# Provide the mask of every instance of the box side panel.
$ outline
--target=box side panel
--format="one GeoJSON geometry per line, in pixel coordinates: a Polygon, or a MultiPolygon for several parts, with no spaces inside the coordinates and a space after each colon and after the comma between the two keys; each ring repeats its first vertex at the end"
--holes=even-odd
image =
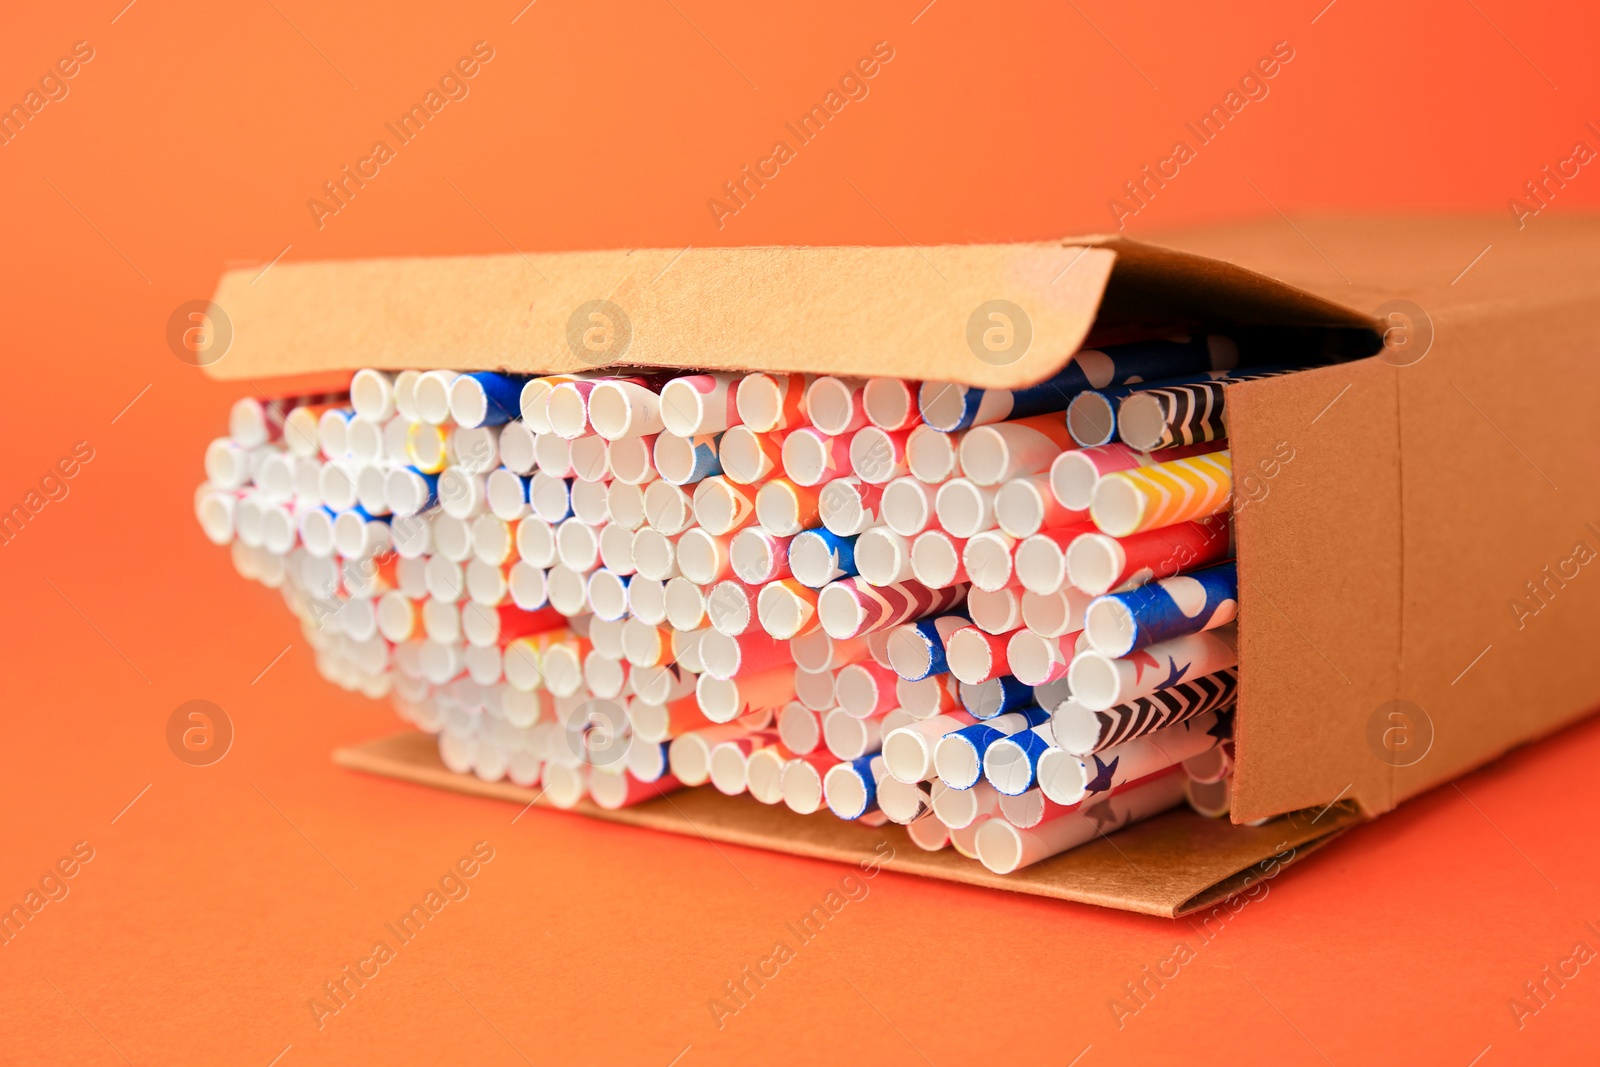
{"type": "Polygon", "coordinates": [[[1408,764],[1397,769],[1397,798],[1411,796],[1495,757],[1506,749],[1551,732],[1600,705],[1600,489],[1600,444],[1595,412],[1600,400],[1600,295],[1568,292],[1509,306],[1486,305],[1434,315],[1434,346],[1420,362],[1399,368],[1404,496],[1404,588],[1401,694],[1417,735],[1408,764]]]}
{"type": "Polygon", "coordinates": [[[1375,358],[1229,388],[1228,405],[1236,491],[1235,533],[1240,567],[1241,691],[1236,727],[1237,758],[1232,817],[1240,822],[1349,798],[1371,814],[1393,806],[1392,765],[1368,744],[1368,722],[1399,690],[1401,543],[1396,369],[1375,358]]]}

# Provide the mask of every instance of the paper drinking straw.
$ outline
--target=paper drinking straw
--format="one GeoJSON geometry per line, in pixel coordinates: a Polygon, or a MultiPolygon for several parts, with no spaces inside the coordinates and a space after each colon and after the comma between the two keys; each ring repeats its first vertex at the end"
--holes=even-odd
{"type": "Polygon", "coordinates": [[[584,661],[583,668],[584,680],[589,694],[597,698],[606,699],[614,699],[621,695],[625,680],[625,666],[621,660],[592,650],[584,661]]]}
{"type": "Polygon", "coordinates": [[[939,714],[961,711],[962,707],[959,697],[959,683],[948,674],[932,676],[912,683],[902,679],[896,683],[896,694],[901,709],[915,721],[930,718],[939,714]]]}
{"type": "Polygon", "coordinates": [[[611,519],[611,493],[603,482],[583,482],[579,480],[571,485],[571,503],[574,518],[587,526],[605,526],[611,519]]]}
{"type": "Polygon", "coordinates": [[[517,553],[520,558],[534,566],[547,569],[556,562],[557,554],[555,528],[548,522],[536,516],[529,516],[518,522],[515,534],[517,553]]]}
{"type": "Polygon", "coordinates": [[[1107,657],[1091,650],[1079,651],[1068,675],[1075,701],[1093,710],[1106,710],[1118,704],[1123,704],[1185,680],[1237,665],[1236,632],[1232,625],[1215,630],[1183,636],[1155,644],[1120,659],[1107,657]]]}
{"type": "Polygon", "coordinates": [[[1185,446],[1226,438],[1225,394],[1227,385],[1290,373],[1292,369],[1267,368],[1235,373],[1221,380],[1164,386],[1140,391],[1127,398],[1119,405],[1117,416],[1121,438],[1133,448],[1146,451],[1185,446]]]}
{"type": "Polygon", "coordinates": [[[1008,874],[1167,810],[1183,800],[1183,776],[1168,774],[1137,788],[1107,798],[1089,807],[1073,809],[1047,819],[1030,829],[1020,829],[1002,820],[990,819],[979,828],[975,841],[977,855],[987,868],[997,874],[1008,874]]]}
{"type": "Polygon", "coordinates": [[[677,537],[670,537],[651,527],[643,527],[632,534],[631,551],[637,573],[643,577],[663,582],[678,576],[680,572],[680,565],[677,558],[677,537]]]}
{"type": "Polygon", "coordinates": [[[1011,634],[991,635],[971,624],[952,631],[946,639],[945,652],[951,674],[967,685],[977,685],[1010,673],[1007,663],[1007,645],[1011,634]]]}
{"type": "Polygon", "coordinates": [[[1054,818],[1066,813],[1070,809],[1046,798],[1040,789],[1034,788],[1014,796],[1001,795],[998,804],[998,816],[1018,829],[1030,829],[1050,818],[1054,818]]]}
{"type": "Polygon", "coordinates": [[[961,558],[966,541],[953,537],[941,529],[930,529],[916,536],[912,543],[912,567],[915,580],[930,588],[950,588],[967,581],[967,577],[961,558]]]}
{"type": "Polygon", "coordinates": [[[700,660],[699,649],[702,637],[710,631],[704,626],[693,630],[680,630],[675,628],[671,630],[671,654],[673,663],[682,671],[696,674],[703,673],[703,665],[700,660]]]}
{"type": "Polygon", "coordinates": [[[724,740],[712,746],[708,762],[710,781],[714,788],[726,795],[732,796],[742,794],[747,788],[747,761],[750,755],[774,742],[776,737],[759,733],[747,733],[743,736],[724,740]]]}
{"type": "Polygon", "coordinates": [[[677,543],[677,553],[678,565],[684,578],[698,585],[709,586],[732,575],[728,537],[714,536],[701,527],[692,527],[680,536],[677,543]]]}
{"type": "Polygon", "coordinates": [[[1213,674],[1200,676],[1106,710],[1096,711],[1070,700],[1055,707],[1052,722],[1055,740],[1069,754],[1085,756],[1204,714],[1232,706],[1237,696],[1237,668],[1228,668],[1213,674]]]}
{"type": "Polygon", "coordinates": [[[1072,661],[1079,634],[1071,633],[1058,637],[1046,637],[1025,628],[1012,634],[1007,645],[1007,661],[1014,676],[1025,685],[1038,686],[1065,678],[1072,661]]]}
{"type": "Polygon", "coordinates": [[[449,370],[433,370],[421,374],[416,380],[412,395],[412,400],[418,420],[426,424],[441,425],[450,419],[449,401],[451,388],[459,373],[449,370]]]}
{"type": "Polygon", "coordinates": [[[935,497],[935,512],[940,526],[952,536],[964,539],[996,526],[994,507],[996,490],[977,486],[968,479],[956,478],[942,484],[935,497]]]}
{"type": "Polygon", "coordinates": [[[567,616],[583,616],[587,610],[587,578],[584,574],[559,563],[548,571],[546,579],[550,605],[567,616]]]}
{"type": "Polygon", "coordinates": [[[1039,765],[1039,781],[1048,796],[1060,803],[1076,803],[1089,797],[1109,792],[1178,765],[1218,745],[1231,729],[1231,712],[1209,712],[1087,756],[1072,756],[1059,749],[1053,751],[1062,753],[1039,765]]]}
{"type": "Polygon", "coordinates": [[[848,536],[860,533],[878,524],[882,505],[883,487],[850,477],[840,477],[821,486],[818,498],[818,511],[823,524],[830,531],[841,536],[848,536]]]}
{"type": "Polygon", "coordinates": [[[838,640],[884,630],[921,617],[946,611],[961,601],[967,588],[960,585],[938,590],[931,589],[915,581],[877,588],[858,578],[847,578],[829,585],[822,590],[817,600],[817,615],[828,634],[838,640]]]}
{"type": "Polygon", "coordinates": [[[632,616],[648,624],[659,626],[666,622],[665,591],[665,582],[652,579],[637,574],[629,581],[629,609],[632,616]]]}
{"type": "Polygon", "coordinates": [[[819,631],[821,624],[818,614],[819,593],[790,577],[761,585],[757,603],[757,611],[761,628],[774,638],[789,639],[819,631]]]}
{"type": "Polygon", "coordinates": [[[1227,378],[1227,371],[1208,371],[1198,374],[1165,376],[1129,384],[1084,392],[1074,397],[1067,409],[1066,424],[1074,440],[1082,447],[1099,447],[1115,441],[1119,436],[1118,412],[1124,400],[1142,390],[1227,378]]]}
{"type": "Polygon", "coordinates": [[[1233,759],[1227,742],[1183,761],[1183,771],[1191,781],[1209,784],[1221,781],[1230,776],[1233,768],[1233,759]]]}
{"type": "Polygon", "coordinates": [[[896,378],[871,378],[865,383],[861,395],[862,408],[869,424],[890,431],[908,429],[920,422],[916,399],[918,383],[896,378]]]}
{"type": "Polygon", "coordinates": [[[848,664],[868,658],[869,653],[867,639],[859,638],[836,641],[820,629],[805,635],[792,638],[790,644],[791,655],[799,668],[811,672],[834,671],[848,664]]]}
{"type": "Polygon", "coordinates": [[[897,703],[895,684],[897,677],[892,671],[870,662],[859,662],[840,668],[835,678],[835,696],[840,709],[852,717],[862,719],[884,714],[893,709],[897,703]]]}
{"type": "Polygon", "coordinates": [[[571,458],[572,448],[572,441],[560,437],[552,433],[545,433],[538,436],[535,442],[535,454],[538,470],[547,475],[560,478],[573,476],[574,472],[571,458]]]}
{"type": "Polygon", "coordinates": [[[1047,472],[1055,458],[1064,450],[1076,447],[1059,414],[1052,413],[1014,421],[977,427],[966,433],[959,447],[958,456],[964,476],[980,486],[993,487],[1013,478],[1047,472]]]}
{"type": "Polygon", "coordinates": [[[1065,508],[1087,511],[1091,503],[1094,486],[1103,475],[1221,450],[1227,446],[1225,441],[1215,441],[1153,453],[1140,452],[1121,442],[1064,452],[1053,462],[1050,471],[1050,485],[1056,498],[1065,508]]]}
{"type": "Polygon", "coordinates": [[[229,490],[242,488],[251,481],[250,464],[251,450],[240,446],[229,438],[217,438],[208,445],[205,456],[206,481],[217,489],[229,490]]]}
{"type": "Polygon", "coordinates": [[[635,736],[651,742],[665,742],[694,730],[704,728],[707,724],[693,693],[662,703],[653,703],[636,696],[629,704],[629,717],[635,736]]]}
{"type": "Polygon", "coordinates": [[[721,434],[704,434],[693,437],[680,437],[666,432],[656,435],[653,453],[655,467],[661,479],[676,486],[690,485],[710,476],[722,473],[718,452],[721,434]]]}
{"type": "Polygon", "coordinates": [[[530,479],[504,468],[500,468],[490,473],[485,482],[485,494],[487,505],[491,514],[507,522],[514,521],[529,513],[529,491],[530,479]]]}
{"type": "Polygon", "coordinates": [[[705,674],[698,675],[695,692],[705,717],[715,723],[728,723],[755,710],[780,708],[795,698],[793,668],[781,666],[730,680],[715,679],[705,674]]]}
{"type": "Polygon", "coordinates": [[[935,816],[950,830],[958,831],[973,827],[997,813],[999,795],[989,783],[980,780],[971,788],[963,790],[951,789],[941,780],[936,779],[931,799],[935,816]]]}
{"type": "Polygon", "coordinates": [[[926,423],[944,432],[1063,410],[1072,397],[1086,390],[1134,381],[1237,366],[1238,350],[1230,339],[1214,336],[1183,341],[1144,341],[1079,351],[1069,365],[1047,381],[1018,391],[990,390],[932,382],[924,383],[919,392],[919,408],[926,423]]]}
{"type": "Polygon", "coordinates": [[[798,702],[811,710],[821,712],[830,710],[836,706],[835,691],[835,672],[830,670],[812,672],[797,668],[794,675],[794,684],[798,702]]]}
{"type": "Polygon", "coordinates": [[[707,601],[704,587],[680,575],[666,582],[665,601],[667,620],[676,631],[695,631],[705,624],[707,617],[707,601]]]}
{"type": "Polygon", "coordinates": [[[720,476],[715,476],[699,481],[693,495],[693,512],[696,520],[705,533],[725,540],[727,536],[755,521],[755,493],[720,476]]]}
{"type": "Polygon", "coordinates": [[[505,601],[509,594],[510,565],[486,564],[475,558],[467,562],[465,569],[465,587],[469,601],[489,607],[495,607],[505,601]]]}
{"type": "Polygon", "coordinates": [[[907,437],[906,458],[908,469],[915,478],[927,485],[937,485],[956,475],[958,471],[958,449],[963,433],[944,433],[924,424],[915,427],[907,437]]]}
{"type": "MultiPolygon", "coordinates": [[[[950,830],[931,811],[905,825],[907,834],[913,844],[924,851],[936,852],[950,846],[950,830]]],[[[934,782],[933,788],[937,788],[941,783],[934,782]]],[[[932,789],[930,789],[930,805],[932,798],[932,789]]]]}
{"type": "Polygon", "coordinates": [[[824,434],[832,436],[845,435],[866,425],[866,417],[862,404],[861,395],[865,382],[860,379],[823,376],[814,379],[805,392],[805,403],[809,421],[824,434]]]}
{"type": "Polygon", "coordinates": [[[876,788],[877,776],[874,772],[873,763],[877,756],[865,755],[857,759],[836,764],[824,775],[823,790],[828,807],[839,818],[851,821],[858,819],[877,809],[876,788]]]}
{"type": "Polygon", "coordinates": [[[744,376],[738,383],[735,398],[739,421],[755,432],[764,433],[801,424],[805,421],[804,397],[811,375],[753,373],[744,376]]]}
{"type": "Polygon", "coordinates": [[[782,708],[777,717],[777,727],[780,740],[785,748],[797,755],[803,755],[815,751],[822,742],[821,722],[818,711],[797,702],[791,702],[782,708]]]}
{"type": "Polygon", "coordinates": [[[851,468],[856,476],[866,483],[880,485],[907,474],[909,469],[906,460],[906,447],[910,430],[885,430],[870,425],[857,431],[851,436],[849,452],[851,468]]]}
{"type": "Polygon", "coordinates": [[[664,795],[681,787],[681,783],[671,776],[664,775],[652,781],[645,781],[626,773],[602,773],[597,769],[588,776],[589,797],[602,809],[616,810],[664,795]]]}
{"type": "MultiPolygon", "coordinates": [[[[525,476],[531,473],[537,462],[535,449],[536,437],[523,421],[518,419],[503,425],[497,442],[501,465],[512,473],[525,476]]],[[[386,425],[385,432],[387,437],[388,429],[386,425]]]]}
{"type": "Polygon", "coordinates": [[[437,493],[444,513],[455,519],[470,520],[487,510],[485,479],[481,476],[467,473],[458,467],[450,467],[440,474],[437,493]]]}
{"type": "Polygon", "coordinates": [[[1183,571],[1222,561],[1230,556],[1229,531],[1227,522],[1189,522],[1156,529],[1121,539],[1099,534],[1088,534],[1074,541],[1068,552],[1066,562],[1069,579],[1074,586],[1093,596],[1103,595],[1111,590],[1171,576],[1183,571]]]}
{"type": "Polygon", "coordinates": [[[598,533],[595,528],[575,519],[561,523],[556,529],[557,558],[560,563],[579,573],[586,574],[596,568],[599,562],[598,533]]]}
{"type": "Polygon", "coordinates": [[[418,603],[397,590],[392,590],[380,596],[376,608],[376,619],[378,631],[389,641],[396,644],[408,640],[420,630],[420,609],[418,603]]]}
{"type": "Polygon", "coordinates": [[[282,434],[282,442],[292,455],[306,457],[317,455],[320,451],[319,434],[319,421],[325,412],[343,407],[342,402],[335,398],[301,404],[288,411],[284,418],[282,434]]]}
{"type": "Polygon", "coordinates": [[[946,649],[951,635],[970,624],[970,620],[963,614],[950,614],[927,618],[895,627],[890,633],[888,641],[888,655],[891,667],[898,677],[906,681],[918,681],[949,670],[946,649]]]}
{"type": "Polygon", "coordinates": [[[427,561],[425,575],[429,596],[434,599],[455,602],[464,596],[464,569],[462,565],[441,556],[434,556],[427,561]]]}
{"type": "Polygon", "coordinates": [[[656,437],[651,436],[621,438],[609,442],[606,449],[606,462],[614,483],[618,482],[632,486],[644,485],[657,477],[653,457],[656,437]]]}
{"type": "Polygon", "coordinates": [[[908,784],[886,775],[877,782],[877,798],[880,808],[890,821],[902,825],[907,825],[931,811],[930,789],[922,783],[908,784]]]}
{"type": "Polygon", "coordinates": [[[816,487],[835,478],[847,475],[850,471],[849,437],[829,436],[814,428],[804,427],[793,431],[784,438],[781,451],[782,464],[785,476],[800,487],[816,487]]]}
{"type": "Polygon", "coordinates": [[[551,524],[560,523],[571,515],[571,489],[574,479],[555,477],[541,470],[532,476],[529,489],[530,506],[534,514],[551,524]]]}
{"type": "MultiPolygon", "coordinates": [[[[707,615],[713,627],[728,636],[737,636],[759,629],[757,597],[760,589],[746,585],[734,579],[729,579],[718,583],[711,588],[706,598],[707,615]]],[[[786,640],[792,635],[772,635],[786,640]]]]}
{"type": "Polygon", "coordinates": [[[349,425],[354,416],[352,411],[343,407],[333,407],[324,411],[318,420],[317,427],[319,449],[324,457],[331,461],[350,459],[350,450],[348,440],[348,431],[349,425]]]}
{"type": "Polygon", "coordinates": [[[1238,585],[1236,565],[1230,562],[1151,582],[1131,590],[1099,597],[1087,606],[1084,631],[1091,646],[1106,657],[1120,657],[1162,641],[1219,627],[1235,621],[1238,611],[1238,585]]]}
{"type": "Polygon", "coordinates": [[[1054,529],[1087,522],[1088,510],[1078,511],[1065,508],[1056,500],[1047,475],[1032,475],[1005,482],[997,491],[994,504],[996,521],[1002,531],[1015,538],[1023,539],[1047,529],[1054,529]]]}
{"type": "Polygon", "coordinates": [[[760,585],[790,575],[788,554],[791,537],[777,537],[757,526],[748,526],[735,533],[729,545],[729,561],[733,574],[748,585],[760,585]]]}
{"type": "Polygon", "coordinates": [[[1017,589],[1008,587],[993,591],[986,591],[974,587],[969,589],[966,610],[974,625],[988,634],[1007,634],[1022,625],[1021,597],[1017,589]]]}
{"type": "Polygon", "coordinates": [[[685,437],[725,430],[741,421],[736,404],[737,384],[741,376],[729,374],[698,374],[673,378],[662,387],[660,396],[662,417],[669,432],[685,437]]]}
{"type": "Polygon", "coordinates": [[[821,713],[821,720],[824,744],[830,754],[842,760],[852,760],[878,751],[881,743],[883,716],[866,719],[859,719],[848,714],[840,707],[821,713]]]}
{"type": "Polygon", "coordinates": [[[607,510],[611,517],[611,524],[629,531],[634,531],[644,524],[646,519],[644,497],[644,492],[634,485],[614,480],[607,487],[607,510]]]}
{"type": "Polygon", "coordinates": [[[610,621],[620,621],[628,615],[628,591],[629,577],[602,568],[594,571],[588,576],[586,594],[587,602],[596,619],[610,621]]]}
{"type": "Polygon", "coordinates": [[[1036,780],[1036,772],[1041,756],[1052,747],[1048,721],[1034,728],[997,740],[986,749],[983,759],[984,778],[1003,796],[1018,796],[1034,788],[1036,780]]]}
{"type": "Polygon", "coordinates": [[[789,563],[795,579],[805,586],[818,590],[831,582],[854,575],[856,571],[854,549],[856,538],[839,536],[826,529],[804,531],[794,536],[790,546],[789,563]]]}
{"type": "Polygon", "coordinates": [[[638,379],[599,379],[588,397],[588,419],[595,433],[608,441],[656,434],[667,427],[661,395],[638,379]]]}
{"type": "Polygon", "coordinates": [[[915,575],[912,563],[911,542],[906,538],[890,531],[885,527],[873,527],[860,534],[855,543],[854,556],[856,566],[861,576],[871,585],[883,586],[911,580],[915,575]]]}
{"type": "Polygon", "coordinates": [[[1014,584],[1014,566],[1013,555],[1017,543],[1015,539],[997,530],[988,530],[970,537],[963,549],[962,565],[974,587],[990,593],[1014,584]]]}
{"type": "Polygon", "coordinates": [[[785,478],[774,478],[761,485],[756,497],[756,512],[759,525],[777,537],[790,536],[820,524],[819,495],[817,489],[800,486],[785,478]]]}
{"type": "Polygon", "coordinates": [[[1000,715],[1024,710],[1032,707],[1035,701],[1032,687],[1026,686],[1011,675],[1005,675],[977,684],[959,683],[959,698],[964,709],[982,722],[1000,715]]]}
{"type": "Polygon", "coordinates": [[[926,529],[934,519],[934,492],[915,477],[907,476],[893,480],[884,487],[880,503],[881,518],[885,526],[902,537],[911,538],[926,529]]]}
{"type": "Polygon", "coordinates": [[[602,483],[610,478],[608,455],[609,445],[605,438],[595,435],[586,435],[570,442],[569,456],[573,475],[582,483],[602,483]]]}
{"type": "Polygon", "coordinates": [[[1035,706],[1021,711],[1008,713],[955,730],[943,736],[934,746],[934,761],[936,773],[952,790],[972,789],[982,777],[984,754],[993,743],[1010,735],[1029,730],[1048,721],[1048,714],[1035,706]]]}
{"type": "Polygon", "coordinates": [[[1219,818],[1227,815],[1230,809],[1232,782],[1231,775],[1214,782],[1200,782],[1188,777],[1185,782],[1185,797],[1190,807],[1199,814],[1211,818],[1219,818]]]}
{"type": "Polygon", "coordinates": [[[1068,586],[1067,554],[1074,543],[1082,536],[1096,532],[1094,524],[1084,522],[1038,533],[1024,539],[1016,548],[1015,557],[1016,577],[1027,591],[1040,594],[1052,594],[1068,586]]]}
{"type": "Polygon", "coordinates": [[[1103,477],[1096,485],[1090,514],[1102,532],[1114,537],[1124,537],[1155,528],[1203,518],[1228,510],[1232,497],[1231,452],[1221,452],[1178,460],[1130,471],[1117,472],[1103,477]]]}
{"type": "Polygon", "coordinates": [[[770,476],[781,471],[782,435],[774,433],[759,433],[745,426],[731,426],[722,435],[718,448],[719,461],[727,478],[739,484],[751,485],[760,483],[770,476]]]}
{"type": "MultiPolygon", "coordinates": [[[[384,429],[381,423],[357,416],[348,423],[347,430],[347,456],[358,465],[377,464],[385,455],[384,429]]],[[[285,459],[289,458],[285,453],[285,459]]]]}
{"type": "Polygon", "coordinates": [[[689,495],[677,485],[664,480],[650,482],[644,493],[644,508],[646,520],[650,527],[667,536],[676,536],[693,524],[692,500],[689,495]]]}
{"type": "Polygon", "coordinates": [[[634,617],[629,617],[622,622],[621,643],[624,658],[634,667],[654,667],[670,661],[671,633],[669,628],[646,623],[634,617]]]}
{"type": "Polygon", "coordinates": [[[711,749],[724,741],[742,739],[747,733],[742,726],[723,724],[703,727],[677,736],[670,742],[668,756],[671,773],[683,784],[691,787],[705,784],[709,780],[711,749]]]}
{"type": "Polygon", "coordinates": [[[545,418],[554,434],[569,441],[592,431],[589,414],[589,400],[600,379],[577,379],[563,382],[552,388],[545,403],[545,418]]]}
{"type": "Polygon", "coordinates": [[[620,576],[630,576],[636,572],[636,565],[633,554],[634,533],[624,526],[613,523],[602,527],[599,532],[599,552],[602,565],[608,570],[620,576]]]}
{"type": "Polygon", "coordinates": [[[886,769],[897,780],[908,783],[926,782],[935,777],[934,748],[945,735],[976,723],[971,716],[963,713],[941,715],[898,728],[884,735],[882,746],[886,769]]]}
{"type": "Polygon", "coordinates": [[[255,448],[281,438],[285,416],[293,404],[291,400],[262,401],[252,397],[241,397],[231,406],[229,416],[229,437],[238,445],[244,448],[255,448]]]}
{"type": "Polygon", "coordinates": [[[520,397],[526,378],[492,372],[476,372],[459,376],[451,384],[447,402],[450,416],[458,424],[465,427],[498,426],[520,416],[520,397]]]}
{"type": "Polygon", "coordinates": [[[777,666],[794,664],[786,641],[779,641],[761,632],[752,632],[733,637],[708,629],[701,639],[699,651],[705,674],[725,681],[739,675],[766,670],[777,666]]]}
{"type": "Polygon", "coordinates": [[[1069,584],[1053,594],[1024,593],[1021,602],[1022,625],[1039,635],[1048,638],[1057,638],[1080,632],[1084,625],[1084,612],[1092,598],[1069,584]]]}
{"type": "Polygon", "coordinates": [[[523,420],[531,430],[541,435],[553,433],[548,416],[548,403],[551,392],[559,385],[569,381],[596,377],[603,372],[579,372],[574,374],[554,375],[533,378],[524,384],[520,398],[520,407],[523,420]]]}
{"type": "Polygon", "coordinates": [[[823,774],[840,761],[826,753],[811,753],[796,758],[785,765],[780,780],[784,804],[792,810],[801,814],[810,814],[820,810],[823,804],[824,791],[823,774]]]}
{"type": "Polygon", "coordinates": [[[792,756],[780,743],[756,749],[749,754],[745,766],[746,787],[749,794],[759,802],[773,806],[782,801],[781,777],[783,768],[792,756]]]}

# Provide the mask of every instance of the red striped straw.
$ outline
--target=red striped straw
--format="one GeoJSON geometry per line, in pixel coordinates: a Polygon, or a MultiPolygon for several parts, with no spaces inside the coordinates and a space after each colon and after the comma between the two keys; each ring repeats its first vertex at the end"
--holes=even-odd
{"type": "Polygon", "coordinates": [[[904,622],[945,611],[959,603],[966,593],[966,587],[958,585],[936,591],[915,581],[884,587],[872,587],[857,577],[835,582],[824,588],[817,601],[817,613],[824,629],[834,638],[842,639],[884,630],[904,622]]]}

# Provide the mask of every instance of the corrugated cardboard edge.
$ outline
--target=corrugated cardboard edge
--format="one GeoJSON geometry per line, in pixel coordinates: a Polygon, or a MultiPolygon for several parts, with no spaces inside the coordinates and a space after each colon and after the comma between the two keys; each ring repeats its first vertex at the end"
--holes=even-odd
{"type": "MultiPolygon", "coordinates": [[[[619,811],[607,811],[585,800],[573,811],[581,815],[654,830],[836,862],[875,865],[892,871],[1171,918],[1202,910],[1271,877],[1363,819],[1351,805],[1287,814],[1260,827],[1242,826],[1177,809],[1009,876],[1000,876],[949,850],[929,854],[912,845],[898,826],[871,829],[823,814],[806,816],[702,787],[683,790],[619,811]]],[[[538,790],[453,773],[440,761],[435,740],[425,733],[407,732],[336,750],[332,758],[342,767],[409,782],[524,805],[553,808],[538,790]]]]}
{"type": "Polygon", "coordinates": [[[285,263],[266,273],[236,270],[221,277],[212,316],[232,322],[232,346],[205,371],[217,378],[277,377],[373,366],[391,369],[502,369],[522,373],[568,372],[608,365],[806,372],[944,380],[991,388],[1013,388],[1041,381],[1066,366],[1103,310],[1115,322],[1175,327],[1208,322],[1373,328],[1369,317],[1237,265],[1102,235],[1026,244],[907,247],[783,247],[659,249],[285,263]],[[979,342],[997,300],[1022,310],[1005,312],[1019,339],[1016,352],[997,359],[979,342]],[[1139,320],[1136,309],[1159,296],[1171,322],[1139,320]]]}

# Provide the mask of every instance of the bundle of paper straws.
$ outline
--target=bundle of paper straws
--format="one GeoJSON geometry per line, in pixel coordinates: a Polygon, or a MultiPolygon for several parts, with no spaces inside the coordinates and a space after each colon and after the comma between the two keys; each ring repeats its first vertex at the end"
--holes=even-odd
{"type": "Polygon", "coordinates": [[[1216,335],[1085,349],[1055,378],[1022,391],[816,375],[600,372],[531,378],[492,372],[360,370],[346,394],[236,403],[227,436],[211,442],[195,510],[208,538],[231,546],[238,571],[282,591],[331,681],[375,698],[391,694],[402,717],[438,735],[441,758],[454,771],[536,787],[555,805],[619,807],[707,781],[722,792],[875,825],[900,822],[923,849],[954,848],[1008,873],[1183,802],[1213,817],[1227,812],[1236,678],[1237,581],[1230,536],[1231,472],[1222,404],[1225,384],[1283,369],[1238,370],[1235,345],[1216,335]]]}

